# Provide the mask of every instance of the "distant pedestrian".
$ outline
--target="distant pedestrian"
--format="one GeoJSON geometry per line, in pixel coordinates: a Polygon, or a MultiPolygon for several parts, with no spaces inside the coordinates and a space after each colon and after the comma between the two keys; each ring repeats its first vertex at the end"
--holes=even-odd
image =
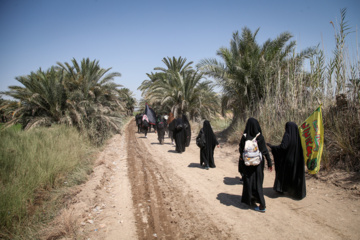
{"type": "Polygon", "coordinates": [[[169,136],[171,140],[171,144],[174,144],[174,139],[173,135],[175,130],[175,124],[176,122],[174,116],[172,112],[170,112],[169,115],[167,122],[168,126],[169,136]]]}
{"type": "Polygon", "coordinates": [[[143,130],[145,134],[145,138],[147,138],[147,134],[149,126],[149,120],[146,114],[144,114],[142,118],[142,124],[143,130]]]}
{"type": "Polygon", "coordinates": [[[203,124],[203,127],[201,131],[204,133],[205,137],[205,145],[204,147],[200,149],[200,165],[205,167],[205,169],[214,168],[216,167],[214,160],[214,152],[215,146],[219,147],[219,143],[213,131],[209,121],[205,120],[203,124]]]}
{"type": "Polygon", "coordinates": [[[168,115],[166,113],[163,117],[165,121],[165,134],[169,135],[167,134],[169,134],[168,123],[167,124],[168,119],[168,115]]]}
{"type": "Polygon", "coordinates": [[[158,139],[161,145],[162,144],[164,143],[165,129],[165,120],[160,114],[157,118],[156,125],[158,137],[158,139]]]}
{"type": "Polygon", "coordinates": [[[175,129],[173,133],[173,136],[175,141],[176,147],[176,151],[179,153],[181,153],[185,151],[186,143],[186,132],[183,119],[184,118],[180,117],[176,119],[175,120],[175,129]]]}
{"type": "Polygon", "coordinates": [[[186,138],[185,146],[188,147],[189,147],[191,139],[191,126],[189,121],[188,120],[187,116],[184,114],[183,113],[182,118],[184,125],[185,130],[186,138]]]}
{"type": "Polygon", "coordinates": [[[137,113],[135,120],[136,120],[136,124],[138,128],[138,133],[142,132],[141,131],[141,129],[142,125],[141,127],[142,121],[142,119],[143,115],[139,113],[138,115],[137,113]]]}

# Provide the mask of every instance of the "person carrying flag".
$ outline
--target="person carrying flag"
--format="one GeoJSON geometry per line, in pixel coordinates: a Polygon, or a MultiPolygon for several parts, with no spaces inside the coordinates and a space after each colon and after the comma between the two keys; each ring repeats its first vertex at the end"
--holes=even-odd
{"type": "Polygon", "coordinates": [[[285,126],[285,132],[282,141],[280,145],[275,146],[269,143],[267,144],[271,149],[272,153],[274,157],[275,167],[275,179],[273,189],[279,193],[283,193],[287,192],[295,198],[299,199],[303,199],[306,195],[305,171],[305,167],[303,155],[303,151],[300,138],[298,127],[294,122],[287,122],[285,126]]]}

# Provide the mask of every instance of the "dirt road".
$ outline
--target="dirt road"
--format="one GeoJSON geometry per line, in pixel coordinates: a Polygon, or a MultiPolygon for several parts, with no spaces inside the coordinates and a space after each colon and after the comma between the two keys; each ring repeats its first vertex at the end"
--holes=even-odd
{"type": "Polygon", "coordinates": [[[199,162],[199,150],[195,144],[194,135],[189,148],[182,154],[177,153],[167,137],[164,145],[160,145],[154,132],[149,133],[147,138],[136,132],[135,122],[131,121],[127,126],[124,134],[113,137],[98,158],[98,164],[88,182],[80,187],[79,193],[74,197],[72,207],[69,208],[79,225],[77,236],[86,239],[360,239],[360,216],[359,185],[354,185],[352,190],[346,190],[333,184],[307,176],[307,197],[300,201],[294,200],[285,195],[279,195],[272,190],[275,173],[265,172],[264,190],[267,207],[266,213],[256,212],[241,202],[242,187],[237,170],[238,151],[236,146],[224,146],[215,149],[215,160],[216,168],[208,170],[201,168],[199,162]]]}

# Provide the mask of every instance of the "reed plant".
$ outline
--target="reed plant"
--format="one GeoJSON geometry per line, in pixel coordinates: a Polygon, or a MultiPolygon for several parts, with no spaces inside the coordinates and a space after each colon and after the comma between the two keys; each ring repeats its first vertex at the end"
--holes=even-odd
{"type": "Polygon", "coordinates": [[[37,128],[27,131],[21,131],[11,128],[0,131],[0,200],[0,238],[12,238],[14,233],[19,231],[20,226],[30,218],[36,211],[40,201],[44,200],[45,193],[52,189],[62,186],[69,186],[80,183],[84,181],[91,168],[91,161],[90,154],[93,150],[87,138],[82,136],[75,128],[60,125],[49,128],[37,128]]]}

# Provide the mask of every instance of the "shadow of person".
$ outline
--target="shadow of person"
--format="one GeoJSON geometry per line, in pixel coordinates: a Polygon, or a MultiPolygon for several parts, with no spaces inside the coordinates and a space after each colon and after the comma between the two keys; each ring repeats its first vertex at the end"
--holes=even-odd
{"type": "Polygon", "coordinates": [[[228,177],[224,177],[224,181],[223,179],[224,184],[229,185],[233,185],[242,184],[243,182],[240,177],[233,177],[235,178],[228,177]]]}
{"type": "Polygon", "coordinates": [[[190,168],[204,168],[198,163],[191,163],[187,166],[190,168]]]}
{"type": "Polygon", "coordinates": [[[281,193],[274,190],[273,189],[272,187],[267,187],[269,188],[263,188],[263,191],[264,195],[270,198],[274,198],[283,197],[286,195],[283,193],[281,193]]]}
{"type": "Polygon", "coordinates": [[[173,153],[179,153],[175,150],[168,150],[168,152],[173,153]]]}
{"type": "Polygon", "coordinates": [[[302,199],[297,197],[295,192],[290,190],[287,192],[280,192],[276,191],[272,188],[264,188],[263,191],[264,195],[268,196],[267,197],[275,199],[275,198],[284,197],[289,198],[295,201],[299,201],[302,199]]]}
{"type": "Polygon", "coordinates": [[[160,142],[152,142],[151,145],[156,145],[154,144],[158,145],[161,145],[160,142]]]}
{"type": "Polygon", "coordinates": [[[242,209],[246,210],[250,209],[249,206],[243,203],[241,203],[241,195],[236,195],[225,193],[219,193],[217,196],[217,200],[219,200],[221,204],[223,204],[227,206],[233,206],[242,209]]]}

